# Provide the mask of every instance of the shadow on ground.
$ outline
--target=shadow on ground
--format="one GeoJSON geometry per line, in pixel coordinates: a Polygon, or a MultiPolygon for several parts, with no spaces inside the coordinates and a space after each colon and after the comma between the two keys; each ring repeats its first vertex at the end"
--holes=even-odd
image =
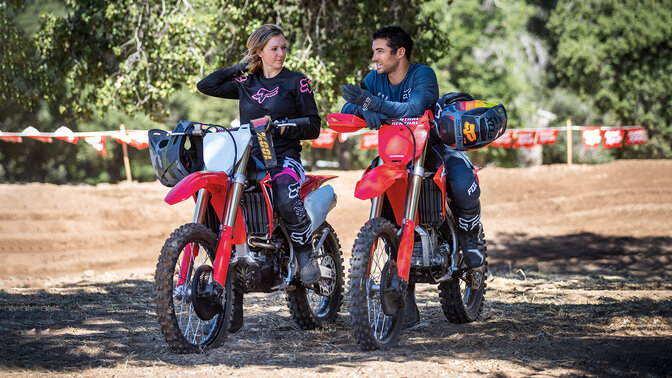
{"type": "Polygon", "coordinates": [[[508,269],[529,268],[543,272],[567,272],[590,275],[601,274],[614,274],[647,282],[672,280],[672,237],[647,237],[641,238],[606,236],[589,233],[583,233],[553,237],[530,237],[522,233],[504,234],[500,233],[494,241],[489,243],[489,262],[492,267],[498,269],[508,269]]]}
{"type": "Polygon", "coordinates": [[[284,297],[278,293],[258,297],[251,311],[246,310],[246,328],[239,334],[230,337],[221,348],[199,355],[177,355],[169,351],[159,331],[150,297],[153,282],[141,280],[127,280],[104,284],[91,282],[63,285],[55,291],[34,290],[19,294],[0,292],[0,336],[5,341],[0,348],[0,370],[75,373],[91,368],[122,366],[130,359],[135,366],[169,365],[188,367],[225,365],[234,367],[255,366],[270,373],[277,367],[313,367],[326,374],[338,367],[356,368],[366,361],[388,361],[392,363],[411,361],[433,361],[437,359],[484,360],[501,359],[539,371],[563,367],[585,374],[645,374],[664,377],[672,368],[672,337],[641,334],[614,334],[608,326],[616,319],[626,318],[658,317],[672,323],[672,300],[656,300],[649,298],[621,301],[606,298],[598,304],[566,304],[560,294],[556,304],[529,303],[516,299],[489,301],[485,320],[465,325],[450,325],[444,318],[435,290],[427,286],[418,295],[423,322],[413,329],[404,331],[399,345],[390,352],[361,352],[350,333],[349,318],[344,309],[337,323],[326,330],[303,332],[296,327],[284,305],[284,297]]]}

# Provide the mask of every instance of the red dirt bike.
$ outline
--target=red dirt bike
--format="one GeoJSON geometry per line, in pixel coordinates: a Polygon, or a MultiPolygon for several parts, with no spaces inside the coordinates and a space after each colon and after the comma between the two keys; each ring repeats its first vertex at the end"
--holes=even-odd
{"type": "Polygon", "coordinates": [[[338,238],[333,229],[326,221],[327,214],[336,205],[336,196],[331,186],[322,183],[337,176],[309,176],[299,191],[312,223],[313,244],[321,270],[321,279],[310,287],[303,287],[298,278],[298,267],[289,235],[281,219],[274,211],[270,176],[266,169],[273,166],[275,159],[270,130],[275,127],[289,127],[308,123],[308,118],[273,122],[267,116],[233,129],[225,129],[220,126],[187,123],[183,133],[169,133],[157,130],[150,131],[150,140],[177,136],[202,137],[204,170],[191,173],[176,184],[165,197],[165,201],[172,205],[193,197],[196,205],[193,221],[176,229],[164,243],[156,268],[154,293],[160,329],[170,347],[180,353],[198,352],[219,346],[227,336],[231,314],[233,289],[245,292],[271,292],[284,289],[292,318],[303,329],[314,329],[334,320],[341,306],[344,286],[342,253],[338,238]],[[258,137],[264,158],[264,163],[250,155],[252,137],[258,137]]]}
{"type": "MultiPolygon", "coordinates": [[[[450,201],[446,194],[446,179],[443,165],[432,171],[424,168],[428,136],[432,115],[428,110],[422,117],[393,120],[379,129],[379,155],[365,172],[355,188],[355,197],[371,201],[370,218],[360,230],[353,245],[349,280],[350,310],[354,336],[362,350],[389,349],[397,343],[404,321],[407,290],[410,284],[421,283],[438,284],[439,294],[444,315],[451,323],[465,323],[477,320],[483,308],[487,263],[477,269],[467,269],[462,259],[456,225],[450,201]]],[[[339,132],[353,132],[367,126],[365,121],[353,115],[336,113],[328,116],[329,128],[339,132]]],[[[485,240],[482,231],[479,240],[485,253],[485,240]]]]}

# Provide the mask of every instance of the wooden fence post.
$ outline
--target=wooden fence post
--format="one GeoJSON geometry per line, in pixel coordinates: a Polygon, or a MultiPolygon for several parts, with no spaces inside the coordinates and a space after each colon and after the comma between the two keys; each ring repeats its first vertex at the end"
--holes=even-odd
{"type": "Polygon", "coordinates": [[[567,129],[566,133],[567,137],[567,162],[568,166],[573,164],[572,157],[573,156],[572,149],[572,121],[571,119],[567,119],[566,123],[567,129]]]}
{"type": "MultiPolygon", "coordinates": [[[[132,178],[130,164],[126,142],[122,141],[123,158],[127,181],[132,183],[132,178]]],[[[121,123],[120,128],[120,130],[122,134],[126,135],[125,125],[121,123]]]]}

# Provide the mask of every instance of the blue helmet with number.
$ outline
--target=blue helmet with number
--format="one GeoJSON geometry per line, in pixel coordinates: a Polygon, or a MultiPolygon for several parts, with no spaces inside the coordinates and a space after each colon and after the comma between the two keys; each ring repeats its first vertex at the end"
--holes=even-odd
{"type": "Polygon", "coordinates": [[[439,99],[435,112],[435,120],[441,140],[445,144],[460,150],[471,150],[485,147],[503,134],[506,130],[507,120],[506,110],[502,104],[473,99],[470,95],[461,93],[450,93],[439,99]]]}

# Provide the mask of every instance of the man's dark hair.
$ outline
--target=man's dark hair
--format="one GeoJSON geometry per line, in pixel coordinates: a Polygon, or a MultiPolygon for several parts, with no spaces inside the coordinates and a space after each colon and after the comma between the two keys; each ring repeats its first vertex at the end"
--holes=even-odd
{"type": "Polygon", "coordinates": [[[413,41],[409,34],[399,26],[388,26],[379,29],[372,34],[372,40],[379,39],[386,39],[388,45],[392,50],[392,54],[395,54],[400,47],[405,47],[405,56],[410,61],[411,54],[413,47],[413,41]]]}

